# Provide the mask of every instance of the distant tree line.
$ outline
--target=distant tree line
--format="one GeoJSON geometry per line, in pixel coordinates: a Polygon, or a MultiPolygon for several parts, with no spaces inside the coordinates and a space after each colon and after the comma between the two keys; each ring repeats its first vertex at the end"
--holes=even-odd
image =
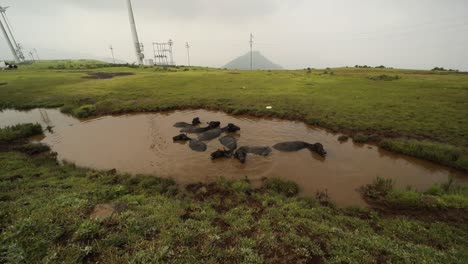
{"type": "Polygon", "coordinates": [[[433,71],[444,71],[455,72],[459,72],[459,70],[453,69],[446,69],[442,67],[436,67],[431,70],[433,71]]]}
{"type": "Polygon", "coordinates": [[[394,68],[383,66],[385,65],[382,65],[374,67],[366,65],[356,65],[353,67],[358,68],[373,68],[388,69],[392,69],[394,68]]]}

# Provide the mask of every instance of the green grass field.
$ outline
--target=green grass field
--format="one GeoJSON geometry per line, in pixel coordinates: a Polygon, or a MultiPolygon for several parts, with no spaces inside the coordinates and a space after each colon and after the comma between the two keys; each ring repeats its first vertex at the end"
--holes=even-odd
{"type": "MultiPolygon", "coordinates": [[[[330,206],[325,199],[295,197],[297,186],[277,180],[269,180],[262,189],[253,189],[247,181],[226,182],[222,180],[210,185],[193,185],[186,189],[176,186],[172,181],[150,176],[126,176],[77,168],[72,165],[57,165],[55,157],[47,154],[32,157],[16,152],[2,152],[0,156],[0,263],[7,263],[193,263],[354,263],[464,263],[468,260],[467,225],[468,212],[466,208],[458,210],[451,220],[438,217],[440,211],[422,209],[419,215],[389,214],[373,210],[356,208],[338,209],[330,206]],[[109,205],[116,209],[110,217],[93,218],[93,209],[100,205],[109,205]]],[[[399,191],[397,204],[394,198],[389,198],[393,206],[406,208],[422,195],[411,191],[410,198],[403,200],[408,192],[399,191]]],[[[440,203],[436,209],[441,210],[468,203],[468,195],[457,194],[458,202],[440,203]]],[[[441,201],[451,201],[453,194],[447,196],[442,192],[437,195],[441,201]]]]}
{"type": "MultiPolygon", "coordinates": [[[[246,179],[232,182],[221,179],[215,183],[180,186],[169,179],[140,175],[120,175],[113,171],[105,172],[76,167],[72,164],[58,164],[56,157],[46,145],[28,143],[27,137],[41,133],[42,129],[32,124],[21,124],[17,126],[0,129],[0,263],[468,263],[468,189],[449,182],[435,186],[425,192],[395,189],[391,181],[380,179],[360,189],[371,208],[337,208],[323,192],[315,197],[299,197],[297,184],[276,179],[266,180],[261,188],[255,189],[246,179]]],[[[468,75],[457,73],[380,69],[364,69],[346,68],[308,71],[242,72],[202,68],[154,68],[114,67],[91,61],[64,61],[60,62],[43,62],[22,67],[17,71],[0,71],[0,96],[0,108],[27,109],[37,107],[61,107],[62,111],[81,117],[118,113],[165,110],[191,107],[223,110],[232,113],[297,119],[351,135],[358,142],[377,141],[383,148],[423,158],[461,169],[467,169],[468,129],[468,75]],[[131,72],[136,74],[102,80],[86,79],[87,72],[131,72]]]]}
{"type": "Polygon", "coordinates": [[[368,68],[343,68],[306,71],[234,71],[205,68],[152,68],[114,67],[87,61],[69,61],[65,62],[46,62],[25,66],[17,71],[0,71],[1,81],[8,83],[0,87],[0,108],[10,108],[25,109],[37,107],[62,107],[63,111],[81,117],[120,113],[154,111],[185,108],[196,108],[217,109],[236,114],[246,113],[259,116],[273,116],[298,120],[348,134],[358,139],[377,141],[383,138],[404,140],[408,138],[429,141],[454,150],[456,159],[442,160],[427,157],[425,151],[402,151],[398,144],[385,144],[388,149],[410,154],[468,171],[468,74],[462,73],[368,68]],[[103,80],[85,79],[86,72],[132,72],[136,75],[103,80]],[[398,79],[378,77],[399,75],[398,79]],[[272,106],[271,111],[265,106],[272,106]]]}

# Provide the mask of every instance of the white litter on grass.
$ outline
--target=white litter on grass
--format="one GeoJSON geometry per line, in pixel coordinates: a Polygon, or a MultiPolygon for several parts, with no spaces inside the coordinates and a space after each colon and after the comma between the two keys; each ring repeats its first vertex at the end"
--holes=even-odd
{"type": "Polygon", "coordinates": [[[266,109],[272,109],[272,106],[267,106],[266,109]]]}

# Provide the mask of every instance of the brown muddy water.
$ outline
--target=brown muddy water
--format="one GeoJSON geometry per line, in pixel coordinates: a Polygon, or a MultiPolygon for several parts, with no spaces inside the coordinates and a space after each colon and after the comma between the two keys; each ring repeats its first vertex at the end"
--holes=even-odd
{"type": "Polygon", "coordinates": [[[315,195],[316,191],[327,190],[331,198],[340,206],[365,205],[356,189],[373,181],[377,176],[394,179],[398,187],[411,186],[419,190],[425,190],[435,183],[441,183],[452,177],[457,183],[468,184],[468,175],[454,170],[425,161],[388,152],[375,146],[363,144],[355,144],[350,141],[343,143],[337,142],[338,135],[297,122],[272,119],[232,116],[219,112],[200,110],[163,113],[110,116],[87,120],[79,120],[61,113],[57,110],[36,109],[28,112],[23,112],[8,110],[0,112],[0,127],[22,123],[31,122],[53,127],[53,133],[46,132],[44,137],[37,140],[48,145],[57,153],[59,159],[69,161],[81,166],[105,170],[116,169],[121,173],[142,174],[151,174],[175,179],[180,184],[215,181],[219,176],[229,179],[249,178],[254,184],[260,184],[263,177],[280,177],[298,183],[304,195],[315,195]],[[206,152],[200,153],[192,151],[187,144],[174,143],[171,138],[179,134],[179,128],[172,127],[174,123],[182,121],[189,122],[195,117],[200,117],[203,123],[211,121],[221,121],[223,126],[231,122],[242,128],[237,134],[238,146],[270,146],[285,141],[305,141],[310,143],[321,142],[328,153],[325,159],[306,149],[296,152],[285,153],[274,150],[270,156],[266,157],[249,154],[245,165],[234,159],[211,160],[210,153],[222,147],[217,138],[210,141],[206,152]]]}

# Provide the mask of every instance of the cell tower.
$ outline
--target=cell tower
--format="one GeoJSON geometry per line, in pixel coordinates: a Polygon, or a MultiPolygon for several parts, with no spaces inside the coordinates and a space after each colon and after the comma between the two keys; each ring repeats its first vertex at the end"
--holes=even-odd
{"type": "Polygon", "coordinates": [[[7,42],[8,46],[9,46],[14,58],[16,63],[21,63],[19,62],[25,61],[25,58],[20,44],[16,42],[16,40],[12,32],[11,26],[8,19],[6,15],[6,10],[10,7],[1,7],[0,5],[0,12],[1,16],[0,21],[0,28],[1,28],[7,42]],[[1,17],[2,19],[3,17],[3,23],[2,21],[1,17]]]}
{"type": "Polygon", "coordinates": [[[142,65],[143,63],[144,56],[143,52],[144,48],[142,43],[139,42],[133,11],[131,0],[127,0],[129,16],[131,30],[132,32],[133,41],[138,65],[142,65]]]}
{"type": "Polygon", "coordinates": [[[164,66],[172,66],[174,65],[173,56],[173,49],[172,49],[174,42],[170,40],[166,43],[152,43],[153,45],[153,49],[155,65],[164,66]]]}

